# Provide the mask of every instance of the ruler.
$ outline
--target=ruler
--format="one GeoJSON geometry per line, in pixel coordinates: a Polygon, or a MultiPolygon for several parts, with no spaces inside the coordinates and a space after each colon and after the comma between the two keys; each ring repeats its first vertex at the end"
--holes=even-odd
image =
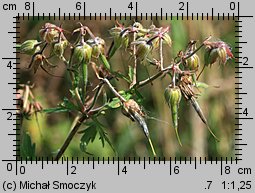
{"type": "Polygon", "coordinates": [[[216,0],[211,2],[199,1],[168,1],[160,0],[156,2],[140,1],[127,1],[123,2],[112,0],[105,2],[95,1],[28,1],[23,0],[19,1],[4,1],[0,3],[1,7],[2,28],[1,33],[1,77],[2,99],[0,105],[2,109],[1,117],[3,126],[1,130],[1,192],[7,192],[11,191],[22,192],[46,191],[51,192],[67,192],[72,191],[81,192],[85,191],[104,192],[119,192],[142,191],[146,192],[167,191],[221,192],[254,192],[255,187],[254,174],[254,165],[255,157],[253,153],[254,140],[253,117],[254,113],[253,104],[254,95],[253,88],[253,49],[254,17],[251,2],[243,1],[222,1],[216,0]],[[22,21],[30,20],[34,21],[43,20],[58,23],[60,19],[67,20],[81,21],[112,20],[113,25],[117,19],[127,21],[162,20],[171,22],[172,20],[187,21],[209,21],[213,20],[224,21],[234,20],[236,36],[235,55],[237,59],[235,63],[235,97],[235,119],[233,123],[234,135],[233,156],[199,157],[186,156],[164,157],[82,157],[63,157],[56,161],[51,157],[38,156],[32,161],[28,159],[20,159],[20,149],[19,145],[20,135],[18,127],[20,117],[17,111],[17,104],[16,95],[19,73],[20,60],[16,46],[19,42],[22,31],[22,21]]]}

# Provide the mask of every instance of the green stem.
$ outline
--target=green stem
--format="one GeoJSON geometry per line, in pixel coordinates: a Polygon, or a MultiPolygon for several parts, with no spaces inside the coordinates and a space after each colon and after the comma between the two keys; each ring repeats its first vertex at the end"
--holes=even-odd
{"type": "MultiPolygon", "coordinates": [[[[134,43],[133,47],[133,51],[134,63],[133,72],[132,83],[130,84],[130,88],[134,85],[136,84],[137,80],[137,63],[136,50],[136,46],[134,43]]],[[[133,33],[133,42],[137,41],[136,40],[136,33],[133,33]]]]}
{"type": "Polygon", "coordinates": [[[104,66],[107,70],[111,71],[111,68],[109,63],[107,59],[104,54],[100,53],[99,55],[99,59],[100,59],[104,66]]]}
{"type": "Polygon", "coordinates": [[[159,43],[161,44],[159,45],[160,47],[159,53],[160,57],[160,66],[161,72],[164,68],[163,63],[163,40],[161,37],[159,41],[161,41],[159,43]]]}
{"type": "Polygon", "coordinates": [[[207,37],[209,38],[206,38],[200,46],[190,54],[189,55],[184,57],[183,60],[185,60],[191,57],[192,56],[202,48],[205,44],[205,42],[209,40],[210,38],[211,40],[211,36],[207,37]]]}
{"type": "Polygon", "coordinates": [[[71,130],[63,144],[57,154],[54,160],[57,161],[61,158],[69,145],[72,140],[74,136],[77,132],[83,122],[88,118],[86,114],[82,114],[84,115],[78,116],[74,119],[73,125],[74,125],[71,130]]]}
{"type": "Polygon", "coordinates": [[[86,62],[83,62],[82,67],[82,100],[84,103],[86,96],[86,90],[88,79],[88,66],[86,62]]]}
{"type": "Polygon", "coordinates": [[[104,78],[105,79],[102,79],[108,86],[112,92],[113,92],[115,96],[119,98],[121,102],[126,102],[126,99],[118,93],[115,89],[111,84],[108,79],[104,78]]]}

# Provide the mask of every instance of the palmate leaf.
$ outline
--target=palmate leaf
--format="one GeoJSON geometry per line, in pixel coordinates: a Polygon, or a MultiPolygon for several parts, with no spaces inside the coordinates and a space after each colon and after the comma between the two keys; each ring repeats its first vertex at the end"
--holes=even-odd
{"type": "Polygon", "coordinates": [[[97,132],[96,125],[92,123],[88,126],[88,128],[81,132],[83,133],[83,134],[80,141],[80,147],[81,151],[85,152],[86,154],[87,152],[87,146],[89,143],[93,143],[93,141],[94,141],[97,134],[97,132]]]}
{"type": "Polygon", "coordinates": [[[121,106],[119,98],[116,97],[112,99],[112,101],[107,104],[108,107],[113,109],[118,108],[121,106]]]}
{"type": "Polygon", "coordinates": [[[106,131],[105,133],[104,125],[101,124],[97,119],[98,118],[92,118],[93,122],[87,123],[88,127],[84,130],[79,133],[83,133],[83,134],[80,141],[80,148],[82,152],[88,153],[87,151],[87,147],[89,143],[93,143],[97,135],[99,135],[99,139],[101,140],[102,146],[103,148],[105,145],[105,141],[109,144],[113,151],[116,153],[116,152],[111,142],[108,137],[106,131]]]}
{"type": "MultiPolygon", "coordinates": [[[[118,108],[121,106],[121,103],[118,97],[113,98],[110,102],[109,101],[107,105],[108,107],[113,109],[118,108]]],[[[118,92],[122,95],[120,96],[122,96],[127,100],[129,100],[132,96],[129,92],[121,91],[118,92]]]]}
{"type": "Polygon", "coordinates": [[[42,112],[48,114],[53,113],[68,112],[69,110],[63,107],[59,106],[60,107],[51,108],[43,109],[42,112]]]}
{"type": "Polygon", "coordinates": [[[139,104],[143,102],[144,98],[140,92],[136,89],[134,88],[133,90],[136,95],[137,98],[136,99],[137,103],[139,104]]]}
{"type": "Polygon", "coordinates": [[[79,111],[79,107],[77,106],[71,101],[67,98],[66,97],[62,100],[64,101],[59,105],[69,110],[70,111],[76,111],[74,110],[79,111]]]}
{"type": "Polygon", "coordinates": [[[116,153],[116,152],[112,144],[107,135],[107,132],[106,134],[104,127],[105,129],[104,125],[103,125],[95,118],[93,118],[93,120],[95,123],[97,127],[97,130],[99,134],[100,138],[99,139],[101,140],[103,148],[104,146],[104,140],[108,143],[114,152],[116,153]]]}
{"type": "Polygon", "coordinates": [[[35,148],[36,146],[34,142],[33,144],[29,134],[27,133],[26,132],[23,136],[22,143],[20,147],[20,149],[21,157],[26,159],[31,160],[34,158],[35,158],[35,148]]]}
{"type": "Polygon", "coordinates": [[[79,111],[79,108],[74,104],[67,98],[64,98],[62,103],[58,105],[58,107],[51,108],[45,109],[44,109],[41,111],[48,114],[53,113],[67,112],[72,111],[79,111]]]}
{"type": "Polygon", "coordinates": [[[206,89],[210,86],[209,85],[203,82],[196,81],[195,87],[196,86],[197,88],[201,88],[206,89]]]}

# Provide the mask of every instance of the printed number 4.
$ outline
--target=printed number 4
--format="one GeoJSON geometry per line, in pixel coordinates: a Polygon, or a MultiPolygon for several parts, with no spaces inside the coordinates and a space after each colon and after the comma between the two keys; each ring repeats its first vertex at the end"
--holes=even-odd
{"type": "Polygon", "coordinates": [[[122,170],[122,171],[125,175],[127,172],[126,166],[124,166],[122,170]]]}
{"type": "Polygon", "coordinates": [[[128,8],[132,10],[133,9],[133,5],[131,1],[128,6],[128,8]]]}

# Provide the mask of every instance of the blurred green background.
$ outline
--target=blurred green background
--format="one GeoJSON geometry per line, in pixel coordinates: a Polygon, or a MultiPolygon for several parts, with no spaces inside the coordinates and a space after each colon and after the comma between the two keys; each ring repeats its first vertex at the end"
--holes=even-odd
{"type": "MultiPolygon", "coordinates": [[[[234,75],[235,65],[234,61],[228,61],[225,66],[220,66],[216,63],[210,68],[206,68],[199,80],[211,85],[206,90],[202,90],[202,95],[197,99],[208,121],[211,128],[221,141],[217,143],[210,134],[190,104],[183,100],[181,101],[179,116],[179,132],[183,147],[178,144],[171,120],[171,113],[164,99],[164,90],[170,82],[170,78],[159,79],[139,90],[144,97],[142,104],[149,117],[152,117],[156,119],[147,119],[148,125],[155,148],[158,156],[169,158],[171,156],[183,157],[186,156],[213,157],[220,156],[229,157],[234,155],[234,110],[235,96],[234,92],[235,84],[235,80],[234,75]],[[219,85],[219,89],[214,87],[219,85]]],[[[184,21],[168,18],[168,20],[144,20],[140,21],[144,27],[149,27],[152,23],[158,27],[165,27],[170,26],[170,35],[173,41],[172,48],[164,46],[164,63],[168,65],[180,50],[184,50],[189,40],[198,40],[198,45],[207,37],[211,35],[217,40],[221,40],[227,42],[232,48],[234,53],[235,39],[234,21],[220,20],[193,20],[184,21]]],[[[117,152],[119,157],[146,157],[151,156],[150,149],[147,140],[137,124],[133,122],[123,115],[119,109],[115,110],[108,110],[104,116],[100,116],[99,120],[105,125],[108,136],[117,152]]],[[[72,121],[75,116],[71,113],[61,113],[59,114],[38,114],[40,128],[39,129],[34,116],[29,120],[25,120],[22,129],[29,132],[32,140],[36,145],[36,156],[50,157],[54,156],[65,140],[69,132],[72,121]]],[[[40,70],[35,74],[26,69],[31,59],[29,56],[21,55],[21,83],[25,83],[28,81],[35,84],[34,93],[37,99],[42,103],[44,108],[56,107],[65,96],[69,96],[70,83],[68,82],[68,78],[63,79],[53,77],[40,70]]],[[[91,20],[87,19],[80,22],[89,27],[95,35],[102,37],[106,42],[107,51],[112,41],[108,30],[116,25],[114,20],[91,20]]],[[[28,39],[39,39],[38,31],[48,20],[27,20],[21,21],[21,43],[28,39]]],[[[128,65],[132,64],[132,60],[122,48],[114,56],[110,61],[114,69],[127,73],[128,71],[128,65]]],[[[104,148],[97,136],[93,143],[88,145],[87,151],[93,154],[94,157],[112,157],[116,155],[107,143],[104,148]]],[[[80,150],[80,142],[81,134],[77,134],[63,156],[70,157],[85,157],[92,156],[85,153],[80,150]]],[[[62,24],[63,28],[70,32],[74,29],[79,27],[77,18],[76,20],[49,21],[52,23],[58,25],[62,24]]],[[[123,81],[111,81],[117,90],[124,90],[128,89],[128,85],[123,81]]],[[[144,65],[139,65],[138,72],[138,80],[142,80],[148,76],[144,65]]],[[[59,63],[57,68],[52,72],[57,75],[64,75],[66,69],[64,63],[59,63]]],[[[89,88],[91,91],[97,82],[94,77],[94,73],[90,69],[89,80],[89,88]]],[[[200,70],[202,69],[204,48],[198,52],[201,62],[200,70]]],[[[155,67],[147,66],[148,71],[150,75],[156,73],[155,67]]],[[[134,21],[117,20],[127,26],[132,25],[134,21]]],[[[71,39],[71,33],[65,32],[66,38],[71,39]]],[[[86,128],[85,124],[81,129],[86,128]]],[[[110,91],[106,88],[107,93],[110,91]]],[[[155,54],[155,58],[159,55],[155,54]]]]}

